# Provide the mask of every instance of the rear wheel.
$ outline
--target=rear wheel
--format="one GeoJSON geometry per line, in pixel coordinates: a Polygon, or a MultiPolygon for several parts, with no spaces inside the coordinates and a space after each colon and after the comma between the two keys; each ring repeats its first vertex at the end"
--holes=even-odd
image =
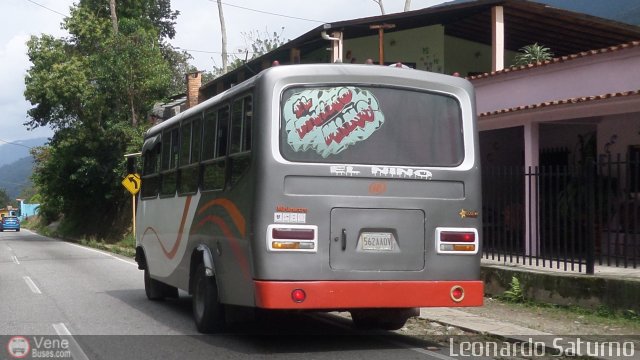
{"type": "Polygon", "coordinates": [[[203,264],[199,264],[195,271],[193,281],[193,295],[192,299],[193,305],[193,314],[197,329],[200,333],[211,333],[218,332],[224,329],[226,324],[224,313],[224,307],[219,301],[218,292],[214,276],[207,276],[205,272],[205,268],[203,264]]]}
{"type": "Polygon", "coordinates": [[[351,314],[354,326],[359,329],[365,330],[372,329],[395,330],[401,329],[405,324],[410,315],[408,311],[404,309],[365,309],[361,310],[357,310],[351,311],[351,314]]]}
{"type": "Polygon", "coordinates": [[[145,292],[148,299],[155,301],[162,300],[165,298],[178,298],[178,289],[174,287],[161,282],[150,277],[148,268],[145,268],[144,273],[144,280],[145,292]]]}

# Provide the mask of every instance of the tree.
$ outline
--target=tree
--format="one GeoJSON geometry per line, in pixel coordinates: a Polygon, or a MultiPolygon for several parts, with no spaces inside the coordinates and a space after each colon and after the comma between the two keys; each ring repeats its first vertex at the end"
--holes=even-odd
{"type": "Polygon", "coordinates": [[[514,61],[516,66],[521,66],[539,62],[547,61],[553,59],[553,54],[550,49],[536,43],[525,46],[520,49],[520,53],[515,56],[514,61]]]}
{"type": "Polygon", "coordinates": [[[11,200],[7,194],[5,189],[0,188],[0,208],[4,208],[11,203],[11,200]]]}
{"type": "MultiPolygon", "coordinates": [[[[289,40],[281,38],[281,35],[276,32],[271,33],[266,29],[263,33],[257,30],[253,30],[249,32],[242,32],[241,34],[244,40],[245,44],[244,48],[239,48],[233,56],[228,68],[229,71],[243,66],[247,62],[276,49],[286,43],[289,40]],[[236,54],[242,54],[245,56],[240,57],[236,54]]],[[[213,73],[215,76],[219,76],[225,73],[223,68],[218,67],[214,67],[213,73]]]]}
{"type": "Polygon", "coordinates": [[[411,0],[405,0],[404,10],[405,12],[410,11],[411,4],[411,0]]]}
{"type": "Polygon", "coordinates": [[[169,95],[178,64],[183,66],[188,57],[165,44],[166,39],[175,36],[174,23],[177,12],[171,11],[169,0],[117,1],[117,32],[114,25],[110,2],[102,0],[81,0],[72,9],[69,17],[64,19],[63,26],[69,33],[68,38],[55,38],[49,35],[32,36],[28,43],[28,55],[32,65],[25,78],[25,98],[32,103],[27,123],[29,127],[50,126],[55,132],[48,146],[36,149],[33,180],[42,199],[41,213],[49,222],[63,215],[61,227],[69,235],[93,235],[103,238],[113,236],[122,231],[119,221],[128,210],[129,198],[119,184],[124,171],[124,153],[140,150],[143,132],[148,128],[148,124],[139,120],[146,117],[153,104],[169,95]]]}
{"type": "Polygon", "coordinates": [[[380,8],[381,14],[384,15],[385,15],[385,11],[383,3],[383,0],[371,0],[373,1],[378,4],[378,5],[380,8]]]}
{"type": "Polygon", "coordinates": [[[116,7],[116,0],[110,0],[110,12],[113,29],[114,33],[117,34],[118,32],[118,25],[116,7]]]}

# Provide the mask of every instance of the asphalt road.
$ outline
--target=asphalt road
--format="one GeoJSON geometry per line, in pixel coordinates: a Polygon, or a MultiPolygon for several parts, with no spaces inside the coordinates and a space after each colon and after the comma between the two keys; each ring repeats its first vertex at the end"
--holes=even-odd
{"type": "Polygon", "coordinates": [[[240,359],[250,358],[304,359],[449,359],[447,347],[438,350],[426,340],[382,331],[365,332],[352,329],[350,321],[331,314],[289,314],[275,316],[266,322],[245,322],[236,324],[225,334],[204,336],[197,333],[191,315],[191,298],[181,291],[179,299],[156,302],[147,301],[143,286],[143,273],[132,260],[92,249],[44,237],[24,229],[20,232],[0,232],[0,359],[13,359],[12,355],[28,346],[29,358],[122,359],[240,359]]]}

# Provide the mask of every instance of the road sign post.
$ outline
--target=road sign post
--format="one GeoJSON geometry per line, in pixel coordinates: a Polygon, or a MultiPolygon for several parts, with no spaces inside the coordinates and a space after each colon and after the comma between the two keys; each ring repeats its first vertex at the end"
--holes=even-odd
{"type": "Polygon", "coordinates": [[[132,228],[134,237],[136,233],[136,194],[140,191],[141,183],[141,179],[138,173],[132,173],[134,174],[129,174],[125,176],[121,183],[132,195],[132,228]]]}

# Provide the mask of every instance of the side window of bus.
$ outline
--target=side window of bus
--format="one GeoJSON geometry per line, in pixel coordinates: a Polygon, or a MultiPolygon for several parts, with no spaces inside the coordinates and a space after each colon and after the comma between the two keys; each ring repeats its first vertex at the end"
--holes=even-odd
{"type": "Polygon", "coordinates": [[[245,96],[245,97],[235,100],[233,104],[231,131],[231,149],[230,153],[231,163],[231,185],[235,185],[249,167],[251,158],[250,154],[251,146],[251,132],[253,113],[252,96],[245,96]]]}
{"type": "Polygon", "coordinates": [[[226,162],[229,115],[229,110],[228,106],[224,106],[204,114],[204,122],[202,144],[202,158],[203,168],[202,183],[202,190],[222,190],[225,186],[226,162]]]}
{"type": "Polygon", "coordinates": [[[177,184],[177,171],[176,171],[179,152],[179,127],[173,127],[175,128],[165,130],[162,135],[162,157],[161,180],[160,195],[166,197],[175,195],[177,184]]]}
{"type": "Polygon", "coordinates": [[[160,183],[160,153],[161,145],[157,143],[157,145],[143,154],[143,163],[141,195],[143,199],[148,198],[155,198],[158,194],[160,183]]]}
{"type": "Polygon", "coordinates": [[[192,194],[197,192],[199,180],[199,168],[198,164],[199,160],[200,145],[201,125],[201,121],[200,117],[195,117],[184,121],[180,128],[180,150],[178,180],[178,195],[192,194]]]}

